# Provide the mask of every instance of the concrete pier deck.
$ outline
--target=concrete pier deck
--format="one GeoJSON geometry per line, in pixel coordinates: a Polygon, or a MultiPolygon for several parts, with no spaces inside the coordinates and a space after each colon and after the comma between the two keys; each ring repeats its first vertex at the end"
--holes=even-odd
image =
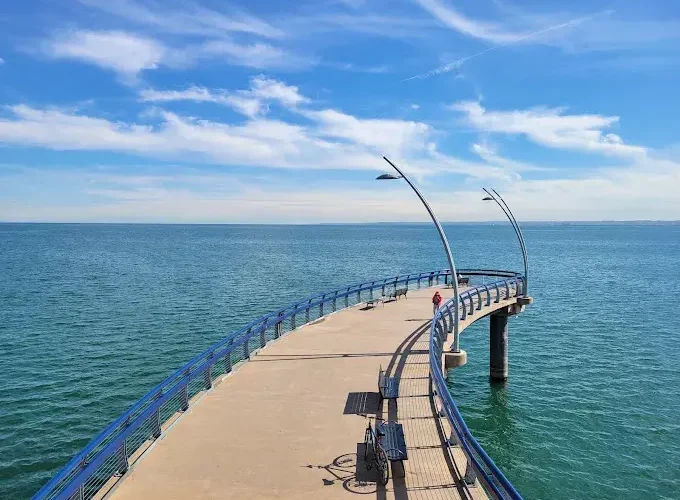
{"type": "MultiPolygon", "coordinates": [[[[438,417],[429,379],[428,346],[432,289],[409,291],[408,298],[364,310],[362,305],[338,312],[290,333],[267,346],[209,390],[151,446],[107,496],[116,499],[192,498],[237,499],[293,498],[315,500],[349,498],[357,494],[368,494],[368,498],[407,499],[487,498],[481,487],[469,487],[461,480],[466,468],[462,450],[447,447],[448,422],[438,417]],[[367,471],[363,459],[363,439],[368,417],[395,420],[404,425],[409,457],[405,464],[405,477],[391,471],[387,487],[376,484],[376,470],[367,471]],[[400,378],[400,399],[378,403],[378,372],[381,365],[389,374],[400,378]]],[[[483,310],[461,323],[461,328],[488,313],[483,310]]],[[[508,305],[511,300],[492,305],[489,310],[508,305]]],[[[445,297],[451,296],[451,290],[442,290],[445,297]]]]}

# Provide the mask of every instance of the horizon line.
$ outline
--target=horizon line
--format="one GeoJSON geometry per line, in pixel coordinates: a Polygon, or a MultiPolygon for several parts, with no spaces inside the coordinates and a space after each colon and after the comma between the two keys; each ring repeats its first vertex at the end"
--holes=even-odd
{"type": "MultiPolygon", "coordinates": [[[[2,225],[17,224],[92,225],[164,225],[229,226],[309,226],[332,225],[404,225],[409,224],[430,225],[432,221],[391,221],[339,222],[180,222],[106,221],[0,221],[2,225]]],[[[580,223],[597,223],[620,224],[640,223],[675,224],[680,223],[680,219],[607,219],[579,220],[518,220],[524,224],[548,224],[563,223],[567,224],[580,223]]],[[[477,221],[442,221],[442,224],[508,224],[506,218],[497,220],[477,221]]]]}

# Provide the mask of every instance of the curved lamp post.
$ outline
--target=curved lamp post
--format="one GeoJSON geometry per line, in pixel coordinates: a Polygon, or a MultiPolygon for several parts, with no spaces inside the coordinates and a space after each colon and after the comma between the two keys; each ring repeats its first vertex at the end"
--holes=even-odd
{"type": "MultiPolygon", "coordinates": [[[[427,202],[421,193],[405,174],[394,164],[387,157],[383,156],[383,159],[393,167],[399,175],[387,174],[382,174],[375,179],[379,180],[404,179],[414,191],[425,207],[437,229],[445,250],[451,272],[454,294],[454,300],[457,305],[459,304],[458,282],[456,269],[451,250],[444,232],[437,218],[427,202]]],[[[453,329],[454,337],[454,341],[452,347],[452,351],[456,353],[460,351],[459,342],[459,316],[458,307],[456,307],[454,318],[454,325],[453,329]]]]}
{"type": "Polygon", "coordinates": [[[506,202],[503,199],[493,188],[491,192],[485,188],[482,189],[489,195],[482,199],[485,201],[495,201],[505,214],[509,220],[518,238],[518,239],[522,253],[524,266],[524,278],[523,295],[528,297],[528,264],[527,253],[524,238],[518,223],[506,202]]]}

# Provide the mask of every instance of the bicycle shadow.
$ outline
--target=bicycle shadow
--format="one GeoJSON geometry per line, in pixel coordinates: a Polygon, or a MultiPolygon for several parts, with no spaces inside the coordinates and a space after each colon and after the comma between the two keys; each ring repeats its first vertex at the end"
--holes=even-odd
{"type": "Polygon", "coordinates": [[[369,470],[364,459],[365,442],[357,443],[356,453],[343,454],[337,457],[329,464],[323,465],[307,465],[306,468],[323,470],[327,473],[327,477],[322,478],[324,486],[332,486],[341,485],[343,489],[352,494],[364,495],[377,494],[379,498],[384,498],[385,487],[379,484],[377,480],[377,472],[375,466],[369,470]]]}

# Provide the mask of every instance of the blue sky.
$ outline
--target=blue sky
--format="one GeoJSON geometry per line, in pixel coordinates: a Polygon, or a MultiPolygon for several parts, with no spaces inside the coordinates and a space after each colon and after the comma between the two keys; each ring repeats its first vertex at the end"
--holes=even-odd
{"type": "Polygon", "coordinates": [[[680,3],[664,1],[370,0],[277,2],[258,0],[249,2],[128,0],[3,1],[0,10],[0,221],[215,222],[283,222],[422,221],[427,216],[403,182],[374,182],[375,175],[389,168],[380,157],[385,154],[412,174],[444,221],[500,220],[502,214],[479,200],[482,185],[502,191],[521,220],[587,220],[680,219],[680,148],[678,142],[680,55],[680,3]]]}

